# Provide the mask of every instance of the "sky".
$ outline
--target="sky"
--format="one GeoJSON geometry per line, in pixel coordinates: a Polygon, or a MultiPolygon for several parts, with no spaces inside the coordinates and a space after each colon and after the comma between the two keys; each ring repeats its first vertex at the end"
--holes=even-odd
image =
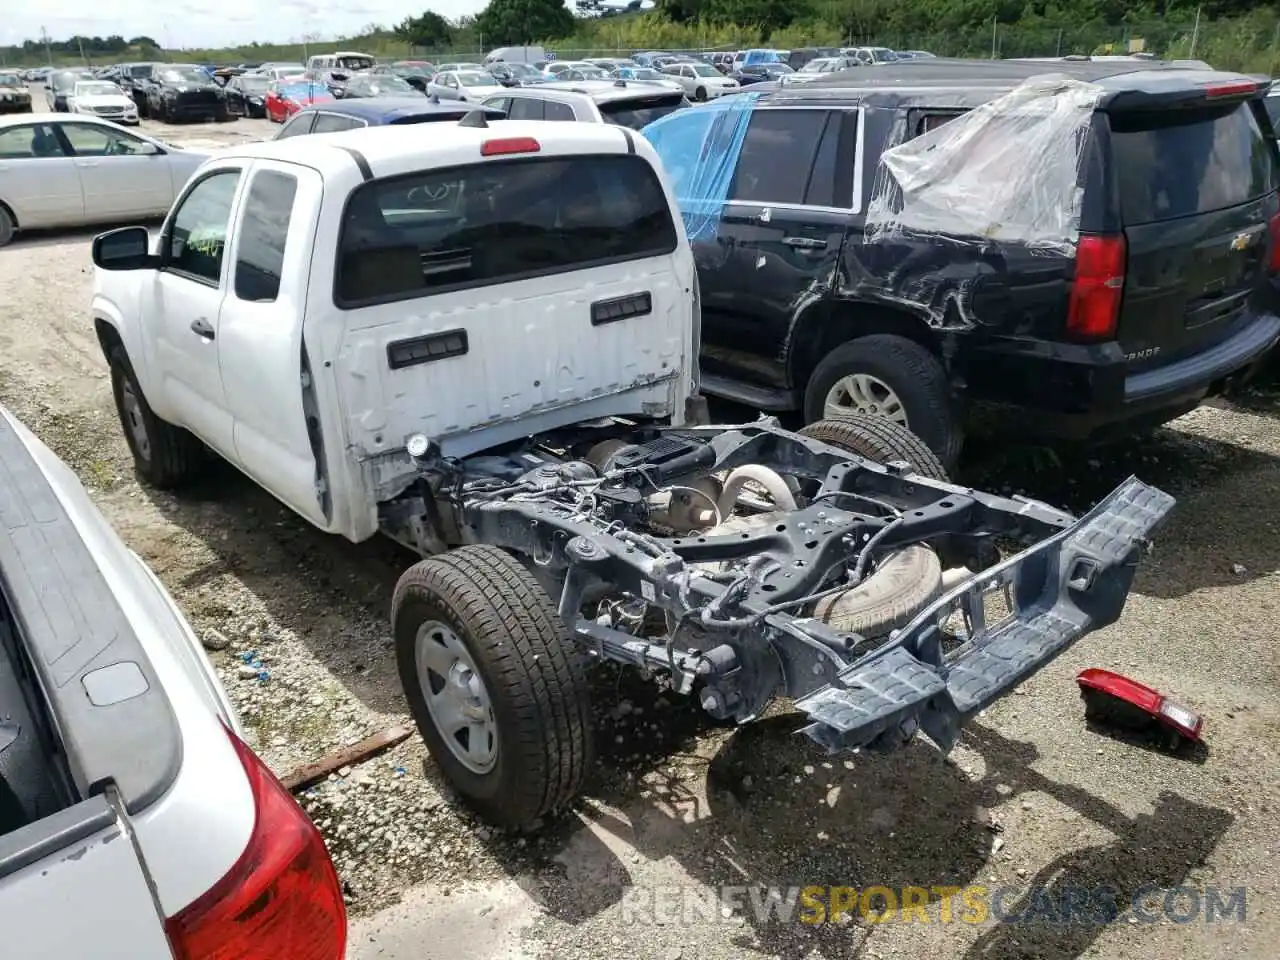
{"type": "Polygon", "coordinates": [[[21,0],[0,0],[0,7],[6,8],[0,18],[0,45],[20,44],[23,40],[39,38],[42,25],[55,40],[71,36],[148,35],[167,47],[218,47],[254,41],[265,42],[301,41],[305,34],[317,34],[324,39],[354,33],[370,22],[389,26],[429,8],[450,19],[480,12],[487,0],[288,0],[108,0],[42,0],[38,3],[25,3],[21,0]]]}

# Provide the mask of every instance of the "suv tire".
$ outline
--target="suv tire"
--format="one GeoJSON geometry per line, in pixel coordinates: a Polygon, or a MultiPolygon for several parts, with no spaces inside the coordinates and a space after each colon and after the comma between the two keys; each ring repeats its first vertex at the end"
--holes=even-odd
{"type": "Polygon", "coordinates": [[[950,483],[948,472],[935,453],[917,436],[893,421],[881,417],[861,415],[850,415],[819,420],[798,431],[799,435],[811,438],[880,464],[902,461],[909,463],[917,473],[928,478],[950,483]]]}
{"type": "Polygon", "coordinates": [[[923,440],[947,469],[956,465],[963,442],[961,425],[954,406],[946,373],[941,364],[928,350],[911,340],[891,334],[875,334],[851,340],[835,348],[817,365],[806,387],[804,405],[805,420],[812,423],[830,415],[827,402],[843,383],[869,386],[881,396],[849,397],[848,413],[884,417],[878,399],[888,399],[890,408],[906,420],[899,424],[923,440]]]}
{"type": "Polygon", "coordinates": [[[136,471],[147,484],[158,489],[177,489],[189,483],[199,475],[208,458],[207,450],[196,437],[184,429],[168,423],[154,414],[144,396],[123,346],[115,345],[109,351],[108,356],[114,400],[126,440],[134,459],[136,471]]]}
{"type": "Polygon", "coordinates": [[[545,591],[518,559],[492,545],[471,545],[416,563],[399,578],[392,601],[392,621],[398,671],[411,712],[428,749],[449,783],[488,821],[501,826],[527,827],[575,798],[592,764],[594,750],[586,660],[545,591]],[[481,717],[466,724],[466,743],[459,738],[464,729],[442,730],[436,718],[448,721],[450,708],[459,711],[452,716],[481,717]],[[473,752],[471,738],[478,733],[487,739],[473,752]]]}

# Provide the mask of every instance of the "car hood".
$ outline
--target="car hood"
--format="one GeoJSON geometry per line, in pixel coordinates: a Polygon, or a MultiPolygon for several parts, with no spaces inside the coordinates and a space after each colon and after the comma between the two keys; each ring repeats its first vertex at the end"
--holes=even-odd
{"type": "Polygon", "coordinates": [[[134,105],[133,99],[121,94],[102,94],[73,97],[78,105],[94,107],[125,107],[134,105]]]}
{"type": "Polygon", "coordinates": [[[211,90],[218,91],[224,88],[212,82],[187,82],[179,83],[164,81],[160,81],[160,85],[165,91],[186,92],[202,92],[211,90]]]}

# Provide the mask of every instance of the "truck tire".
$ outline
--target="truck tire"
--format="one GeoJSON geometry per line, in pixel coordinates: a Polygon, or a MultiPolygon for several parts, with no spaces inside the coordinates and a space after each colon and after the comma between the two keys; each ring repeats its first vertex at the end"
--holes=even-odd
{"type": "Polygon", "coordinates": [[[501,826],[526,827],[570,802],[577,795],[593,761],[591,708],[585,656],[576,645],[547,594],[519,560],[493,545],[471,545],[416,563],[399,578],[392,602],[392,622],[399,676],[413,717],[430,753],[451,785],[488,821],[501,826]]]}
{"type": "Polygon", "coordinates": [[[199,475],[207,459],[207,453],[202,443],[188,431],[168,423],[154,414],[144,396],[123,346],[116,344],[108,353],[114,399],[125,437],[133,456],[137,473],[148,485],[161,489],[177,489],[187,484],[199,475]]]}
{"type": "Polygon", "coordinates": [[[921,438],[892,421],[872,415],[850,415],[837,418],[821,419],[801,429],[798,434],[832,445],[848,452],[880,464],[901,461],[909,463],[920,475],[932,479],[949,482],[948,473],[939,458],[921,438]]]}
{"type": "Polygon", "coordinates": [[[865,414],[890,419],[919,436],[948,468],[955,467],[963,441],[961,424],[953,405],[947,375],[940,362],[928,350],[911,340],[891,334],[874,334],[849,341],[832,350],[816,367],[806,387],[804,406],[805,422],[813,422],[835,414],[865,414]]]}

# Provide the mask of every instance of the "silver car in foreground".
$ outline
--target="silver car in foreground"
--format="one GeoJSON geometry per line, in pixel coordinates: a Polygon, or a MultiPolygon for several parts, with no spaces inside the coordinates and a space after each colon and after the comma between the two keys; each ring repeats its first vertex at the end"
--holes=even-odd
{"type": "Polygon", "coordinates": [[[11,241],[17,231],[162,218],[192,174],[210,154],[182,148],[127,130],[115,123],[90,116],[49,113],[0,117],[0,247],[11,241]]]}
{"type": "Polygon", "coordinates": [[[160,582],[111,529],[71,470],[6,411],[0,408],[0,912],[4,960],[185,960],[342,959],[345,950],[346,916],[339,882],[321,836],[294,799],[246,744],[225,693],[191,628],[160,582]]]}

